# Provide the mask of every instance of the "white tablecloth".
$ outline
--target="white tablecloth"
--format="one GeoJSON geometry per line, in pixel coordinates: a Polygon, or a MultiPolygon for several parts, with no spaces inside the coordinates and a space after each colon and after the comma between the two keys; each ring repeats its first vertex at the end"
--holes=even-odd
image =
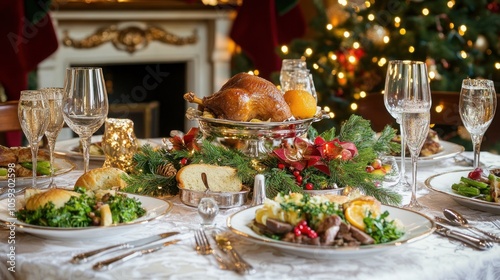
{"type": "MultiPolygon", "coordinates": [[[[95,240],[63,241],[43,239],[17,231],[0,230],[0,279],[183,279],[386,279],[500,279],[500,243],[488,251],[477,251],[458,242],[433,234],[422,240],[402,246],[378,255],[356,259],[328,260],[305,258],[285,254],[274,248],[261,245],[257,245],[231,234],[237,250],[256,268],[256,274],[241,276],[233,272],[220,270],[212,256],[203,256],[196,254],[192,231],[198,228],[200,220],[195,209],[184,205],[179,201],[178,196],[170,199],[174,204],[174,208],[168,216],[118,236],[98,236],[95,240]],[[154,253],[135,259],[106,272],[95,272],[91,267],[96,261],[77,265],[69,263],[72,255],[107,245],[119,243],[171,230],[180,231],[181,242],[154,253]],[[15,273],[7,273],[9,246],[7,242],[10,234],[15,234],[15,273]]],[[[429,216],[440,215],[443,208],[450,207],[462,212],[478,227],[500,234],[500,230],[487,220],[500,219],[500,216],[469,209],[459,205],[449,197],[422,188],[419,192],[419,201],[430,209],[424,212],[429,216]]],[[[420,165],[418,174],[419,184],[423,185],[425,179],[434,174],[464,168],[456,166],[453,158],[420,165]]],[[[56,179],[59,185],[71,185],[82,172],[74,171],[56,179]]],[[[481,159],[485,165],[500,165],[500,156],[483,153],[481,159]]],[[[216,219],[217,224],[224,227],[226,218],[243,208],[222,211],[216,219]]],[[[405,193],[405,202],[410,196],[405,193]]]]}

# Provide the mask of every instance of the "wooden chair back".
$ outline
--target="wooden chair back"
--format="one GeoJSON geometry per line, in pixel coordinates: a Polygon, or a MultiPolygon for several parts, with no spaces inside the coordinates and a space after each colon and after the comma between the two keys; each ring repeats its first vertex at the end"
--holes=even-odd
{"type": "Polygon", "coordinates": [[[377,93],[369,93],[366,97],[358,99],[357,104],[358,106],[355,114],[359,115],[365,119],[370,120],[373,130],[378,132],[382,130],[386,125],[390,125],[397,126],[394,118],[390,115],[385,106],[384,101],[384,95],[379,92],[377,93]]]}
{"type": "Polygon", "coordinates": [[[19,123],[18,114],[18,102],[17,100],[15,101],[0,102],[0,132],[14,131],[21,130],[20,121],[19,123]]]}

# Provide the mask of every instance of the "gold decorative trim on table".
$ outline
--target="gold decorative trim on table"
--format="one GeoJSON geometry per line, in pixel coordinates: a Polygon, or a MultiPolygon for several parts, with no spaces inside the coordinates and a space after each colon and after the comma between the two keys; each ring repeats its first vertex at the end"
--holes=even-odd
{"type": "Polygon", "coordinates": [[[147,26],[143,29],[136,26],[131,26],[120,29],[117,25],[111,25],[111,26],[99,29],[93,34],[81,40],[75,40],[69,36],[69,31],[64,31],[64,36],[62,41],[65,46],[80,49],[87,49],[94,48],[108,42],[112,42],[116,49],[125,51],[132,53],[142,49],[145,49],[151,41],[157,41],[168,44],[177,45],[185,45],[198,43],[198,35],[196,30],[193,30],[193,34],[191,36],[181,37],[167,31],[159,27],[151,26],[147,26]]]}

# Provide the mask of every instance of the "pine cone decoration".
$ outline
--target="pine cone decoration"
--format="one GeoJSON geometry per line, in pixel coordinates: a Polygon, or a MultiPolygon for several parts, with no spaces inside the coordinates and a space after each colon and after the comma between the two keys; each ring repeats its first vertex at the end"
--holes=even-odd
{"type": "Polygon", "coordinates": [[[167,177],[171,177],[176,176],[177,171],[175,167],[170,163],[159,165],[156,171],[156,174],[161,175],[167,177]]]}

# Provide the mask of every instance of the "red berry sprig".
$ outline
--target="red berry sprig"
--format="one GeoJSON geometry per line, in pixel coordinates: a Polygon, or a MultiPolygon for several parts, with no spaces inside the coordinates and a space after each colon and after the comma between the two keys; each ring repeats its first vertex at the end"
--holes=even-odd
{"type": "Polygon", "coordinates": [[[307,221],[305,220],[301,220],[294,228],[294,234],[297,236],[303,235],[307,235],[309,238],[313,239],[319,236],[318,235],[318,234],[307,225],[307,221]]]}

